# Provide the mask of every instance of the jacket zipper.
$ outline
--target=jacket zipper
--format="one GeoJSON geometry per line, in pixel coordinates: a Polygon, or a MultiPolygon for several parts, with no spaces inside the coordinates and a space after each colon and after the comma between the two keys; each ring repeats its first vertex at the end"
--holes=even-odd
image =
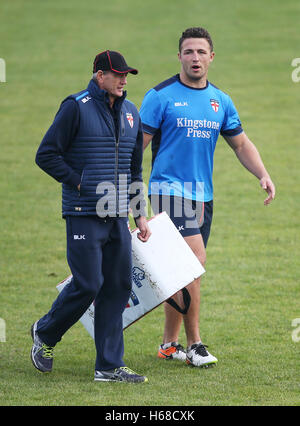
{"type": "Polygon", "coordinates": [[[115,130],[115,166],[114,177],[114,181],[116,192],[116,215],[120,214],[119,213],[119,193],[117,183],[118,185],[118,165],[119,151],[120,131],[120,127],[122,127],[122,135],[124,130],[125,133],[125,127],[123,114],[120,110],[119,115],[119,120],[115,120],[110,113],[111,120],[115,130]]]}
{"type": "Polygon", "coordinates": [[[81,178],[80,182],[79,186],[80,184],[80,189],[78,191],[78,195],[80,199],[81,195],[81,187],[83,179],[84,173],[84,169],[81,174],[81,178]]]}
{"type": "Polygon", "coordinates": [[[118,216],[119,212],[119,193],[117,185],[118,173],[118,166],[119,148],[119,131],[116,135],[116,148],[115,155],[116,153],[115,168],[115,180],[116,198],[116,213],[118,216]]]}
{"type": "Polygon", "coordinates": [[[116,155],[115,174],[115,178],[116,198],[116,213],[119,214],[120,212],[119,199],[119,195],[120,187],[118,191],[117,183],[118,184],[117,180],[118,178],[118,164],[119,152],[120,132],[123,137],[125,134],[125,128],[124,115],[122,111],[120,111],[119,120],[117,120],[118,128],[117,130],[116,128],[116,155]]]}

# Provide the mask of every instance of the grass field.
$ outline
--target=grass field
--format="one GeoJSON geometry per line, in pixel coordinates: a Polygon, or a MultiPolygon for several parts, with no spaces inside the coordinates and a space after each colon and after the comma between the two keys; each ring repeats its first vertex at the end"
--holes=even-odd
{"type": "MultiPolygon", "coordinates": [[[[292,81],[292,59],[299,56],[299,24],[300,4],[295,0],[246,1],[224,0],[216,2],[170,0],[145,2],[98,1],[16,0],[0,3],[0,57],[6,61],[6,83],[0,83],[0,160],[1,168],[0,191],[1,245],[0,264],[0,316],[6,323],[6,341],[0,341],[0,405],[13,406],[20,405],[183,406],[300,405],[299,361],[300,343],[292,340],[292,320],[300,317],[299,291],[300,249],[299,133],[300,84],[292,81]],[[207,271],[202,282],[201,334],[210,351],[220,360],[217,367],[205,370],[193,369],[184,365],[158,361],[156,352],[162,338],[163,311],[161,306],[125,331],[125,360],[131,368],[148,376],[149,383],[139,386],[92,382],[95,353],[93,342],[81,324],[75,324],[55,350],[55,369],[51,375],[42,375],[31,366],[30,356],[31,340],[29,334],[30,325],[48,310],[57,293],[55,285],[69,274],[65,256],[65,226],[61,216],[60,186],[34,164],[35,153],[63,98],[86,87],[90,78],[94,54],[107,48],[121,51],[131,65],[139,69],[140,75],[128,77],[128,97],[139,107],[145,92],[154,85],[178,72],[177,43],[182,31],[189,26],[205,26],[214,38],[216,56],[209,75],[210,81],[230,94],[239,110],[244,129],[257,146],[277,187],[277,198],[270,207],[263,206],[264,195],[256,179],[240,166],[232,151],[220,137],[215,156],[215,213],[208,249],[207,271]]],[[[144,181],[148,180],[150,169],[150,149],[144,157],[144,181]]],[[[186,344],[183,331],[180,342],[186,344]]]]}

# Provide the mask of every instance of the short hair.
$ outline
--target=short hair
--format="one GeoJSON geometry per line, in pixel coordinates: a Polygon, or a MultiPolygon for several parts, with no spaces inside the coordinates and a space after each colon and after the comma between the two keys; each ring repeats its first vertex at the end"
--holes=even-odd
{"type": "Polygon", "coordinates": [[[184,40],[188,38],[203,38],[207,40],[209,44],[211,51],[213,51],[213,43],[210,35],[207,30],[201,27],[194,27],[186,29],[183,33],[181,37],[179,40],[179,52],[181,52],[181,47],[184,40]]]}
{"type": "MultiPolygon", "coordinates": [[[[92,75],[92,80],[97,81],[97,72],[94,72],[92,75]]],[[[110,71],[102,71],[104,75],[108,73],[110,71]]]]}

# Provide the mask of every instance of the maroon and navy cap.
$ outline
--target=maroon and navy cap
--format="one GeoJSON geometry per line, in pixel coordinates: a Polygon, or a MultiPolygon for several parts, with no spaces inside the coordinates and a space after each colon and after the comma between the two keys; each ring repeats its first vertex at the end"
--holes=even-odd
{"type": "Polygon", "coordinates": [[[137,74],[138,70],[128,66],[124,58],[121,54],[115,51],[107,50],[106,51],[99,53],[95,58],[93,65],[93,73],[97,72],[98,70],[107,71],[111,71],[120,74],[128,73],[137,74]]]}

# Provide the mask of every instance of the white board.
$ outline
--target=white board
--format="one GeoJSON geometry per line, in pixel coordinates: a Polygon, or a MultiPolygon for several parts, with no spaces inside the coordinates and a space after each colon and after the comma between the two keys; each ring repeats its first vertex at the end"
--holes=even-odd
{"type": "MultiPolygon", "coordinates": [[[[124,311],[123,316],[123,327],[124,329],[151,311],[172,296],[191,282],[202,275],[205,271],[198,259],[179,232],[165,211],[164,212],[151,218],[148,222],[152,235],[146,243],[140,241],[137,236],[139,231],[138,229],[132,231],[132,291],[127,306],[124,311]]],[[[94,337],[94,306],[92,303],[80,320],[91,336],[94,337]]],[[[59,292],[72,280],[72,274],[56,286],[59,292]]]]}

